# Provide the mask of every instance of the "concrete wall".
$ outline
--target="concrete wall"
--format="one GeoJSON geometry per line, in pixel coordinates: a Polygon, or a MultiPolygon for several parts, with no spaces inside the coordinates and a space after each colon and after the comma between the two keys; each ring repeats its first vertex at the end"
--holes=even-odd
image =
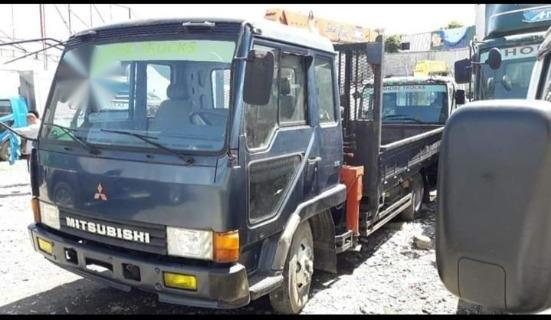
{"type": "Polygon", "coordinates": [[[469,57],[469,48],[464,48],[449,51],[435,51],[413,52],[405,52],[390,54],[386,54],[384,62],[385,75],[401,76],[412,75],[417,61],[424,60],[436,60],[445,61],[453,75],[453,70],[454,62],[469,57]]]}
{"type": "Polygon", "coordinates": [[[406,52],[429,51],[431,48],[431,32],[422,33],[406,35],[401,36],[401,42],[403,43],[410,42],[410,49],[406,52]]]}

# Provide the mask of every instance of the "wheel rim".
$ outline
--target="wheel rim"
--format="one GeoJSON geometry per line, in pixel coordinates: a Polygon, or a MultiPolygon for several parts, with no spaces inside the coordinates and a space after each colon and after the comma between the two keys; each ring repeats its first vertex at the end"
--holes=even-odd
{"type": "Polygon", "coordinates": [[[5,146],[1,148],[0,147],[2,153],[1,155],[3,159],[9,160],[9,159],[11,152],[11,146],[9,142],[10,141],[7,141],[5,146]]]}
{"type": "Polygon", "coordinates": [[[312,249],[309,243],[305,239],[300,243],[297,255],[295,270],[295,287],[299,294],[299,297],[303,297],[304,295],[308,293],[310,283],[311,283],[313,271],[313,254],[312,249]]]}

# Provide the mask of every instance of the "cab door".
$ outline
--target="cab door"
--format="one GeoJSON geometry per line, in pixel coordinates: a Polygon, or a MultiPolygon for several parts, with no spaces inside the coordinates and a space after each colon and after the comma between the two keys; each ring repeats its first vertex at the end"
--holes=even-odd
{"type": "Polygon", "coordinates": [[[338,91],[335,75],[334,60],[334,56],[326,54],[316,54],[314,58],[313,77],[314,82],[312,86],[315,92],[314,96],[316,107],[316,116],[319,123],[317,127],[320,158],[318,169],[317,182],[318,193],[335,186],[339,183],[339,175],[342,162],[343,147],[342,128],[339,121],[337,93],[338,91]]]}
{"type": "Polygon", "coordinates": [[[312,102],[309,98],[309,71],[312,60],[305,49],[262,40],[254,40],[253,50],[271,52],[275,58],[271,99],[266,105],[255,105],[244,103],[244,121],[243,132],[246,162],[246,188],[248,203],[248,226],[258,231],[252,233],[258,236],[282,228],[288,217],[300,203],[312,197],[311,191],[316,180],[315,169],[320,159],[313,122],[309,113],[312,102]]]}

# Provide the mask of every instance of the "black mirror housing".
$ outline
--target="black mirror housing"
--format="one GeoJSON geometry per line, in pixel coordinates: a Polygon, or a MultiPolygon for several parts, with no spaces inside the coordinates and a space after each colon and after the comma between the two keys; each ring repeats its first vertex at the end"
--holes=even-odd
{"type": "Polygon", "coordinates": [[[459,84],[468,83],[471,79],[471,61],[468,59],[461,59],[463,60],[459,60],[454,63],[454,74],[455,82],[459,84]]]}
{"type": "Polygon", "coordinates": [[[500,67],[502,60],[501,54],[498,48],[493,48],[489,50],[487,61],[486,59],[485,64],[489,65],[492,70],[496,70],[500,67]]]}
{"type": "Polygon", "coordinates": [[[551,110],[549,102],[532,100],[490,100],[470,103],[454,112],[448,120],[443,133],[439,157],[438,188],[439,204],[436,222],[436,257],[438,273],[446,288],[458,297],[473,303],[510,312],[528,313],[541,311],[551,307],[551,257],[548,253],[551,248],[551,199],[548,194],[551,189],[551,156],[548,147],[551,143],[551,110]]]}
{"type": "Polygon", "coordinates": [[[461,105],[465,104],[465,91],[461,89],[459,89],[455,91],[455,99],[456,105],[461,105]]]}
{"type": "Polygon", "coordinates": [[[271,97],[274,71],[274,56],[272,52],[259,52],[255,50],[251,50],[248,57],[246,66],[243,93],[243,99],[245,103],[253,105],[265,105],[269,103],[271,97]]]}

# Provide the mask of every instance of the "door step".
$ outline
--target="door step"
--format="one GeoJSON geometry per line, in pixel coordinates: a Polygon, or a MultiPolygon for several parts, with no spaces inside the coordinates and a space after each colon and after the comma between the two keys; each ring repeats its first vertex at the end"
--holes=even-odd
{"type": "Polygon", "coordinates": [[[353,234],[350,230],[342,234],[335,236],[336,253],[340,253],[345,251],[352,247],[354,244],[353,234]]]}

